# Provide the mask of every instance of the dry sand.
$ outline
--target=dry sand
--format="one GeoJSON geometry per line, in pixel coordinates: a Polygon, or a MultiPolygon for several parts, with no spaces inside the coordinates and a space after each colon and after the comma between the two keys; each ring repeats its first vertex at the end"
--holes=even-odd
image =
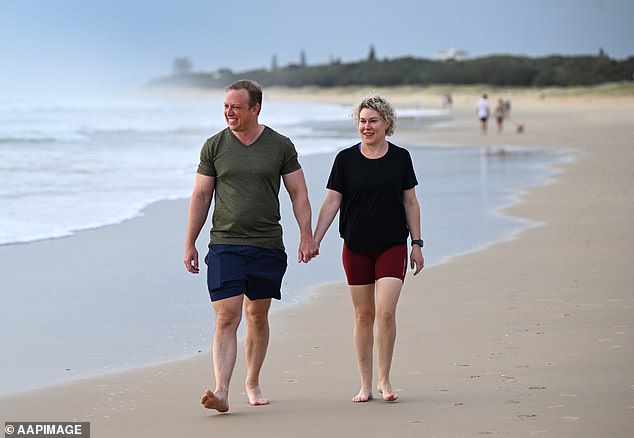
{"type": "MultiPolygon", "coordinates": [[[[92,437],[244,436],[250,435],[291,437],[360,436],[473,437],[477,436],[634,437],[634,269],[629,265],[634,249],[634,101],[631,87],[618,92],[548,90],[543,100],[535,91],[455,89],[450,125],[422,130],[404,122],[395,137],[414,144],[463,145],[504,147],[509,145],[563,147],[575,150],[575,161],[559,165],[560,172],[551,184],[531,188],[521,195],[522,202],[506,209],[503,213],[544,223],[509,241],[498,243],[478,252],[455,257],[448,263],[428,268],[415,279],[408,276],[399,305],[399,330],[391,380],[401,396],[396,404],[376,400],[360,405],[349,401],[359,387],[352,347],[352,312],[345,284],[323,286],[309,303],[276,312],[271,320],[272,339],[262,378],[263,391],[273,401],[266,407],[249,407],[243,390],[244,358],[240,354],[232,383],[230,414],[219,414],[200,408],[199,397],[211,380],[210,356],[206,353],[191,359],[42,388],[0,397],[0,416],[3,421],[91,421],[92,437]],[[481,91],[487,91],[493,102],[499,97],[512,99],[512,120],[504,134],[479,135],[474,103],[481,91]],[[525,124],[525,134],[515,134],[511,129],[517,121],[525,124]]],[[[440,107],[442,89],[396,89],[380,91],[397,105],[417,103],[440,107]]],[[[311,98],[353,104],[367,91],[328,92],[271,90],[271,98],[311,98]]],[[[317,193],[312,200],[316,211],[322,198],[317,193]]]]}

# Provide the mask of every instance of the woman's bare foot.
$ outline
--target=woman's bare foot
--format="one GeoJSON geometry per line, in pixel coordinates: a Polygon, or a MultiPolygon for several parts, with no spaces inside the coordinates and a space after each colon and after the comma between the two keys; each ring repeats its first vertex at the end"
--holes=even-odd
{"type": "Polygon", "coordinates": [[[366,402],[373,399],[373,396],[371,390],[366,389],[362,388],[358,394],[352,398],[352,401],[357,403],[362,402],[366,402]]]}
{"type": "Polygon", "coordinates": [[[250,406],[260,406],[267,405],[271,402],[262,395],[260,388],[257,386],[255,387],[246,389],[249,402],[250,406]]]}
{"type": "Polygon", "coordinates": [[[210,409],[214,409],[220,412],[228,412],[229,408],[228,400],[223,396],[217,395],[213,393],[208,389],[201,398],[201,403],[205,408],[210,409]]]}
{"type": "Polygon", "coordinates": [[[398,395],[397,393],[393,392],[392,387],[390,383],[386,383],[388,384],[380,385],[377,388],[378,392],[382,394],[384,400],[387,401],[393,401],[397,400],[399,396],[398,395]]]}

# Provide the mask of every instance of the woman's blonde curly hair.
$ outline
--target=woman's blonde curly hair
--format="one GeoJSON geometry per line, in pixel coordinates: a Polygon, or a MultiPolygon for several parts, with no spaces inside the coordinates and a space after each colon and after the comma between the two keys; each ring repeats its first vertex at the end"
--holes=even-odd
{"type": "Polygon", "coordinates": [[[351,113],[351,116],[358,125],[361,110],[366,109],[371,109],[377,111],[381,117],[388,125],[386,132],[386,136],[394,135],[396,124],[396,113],[392,105],[384,98],[378,95],[373,95],[362,100],[351,113]]]}

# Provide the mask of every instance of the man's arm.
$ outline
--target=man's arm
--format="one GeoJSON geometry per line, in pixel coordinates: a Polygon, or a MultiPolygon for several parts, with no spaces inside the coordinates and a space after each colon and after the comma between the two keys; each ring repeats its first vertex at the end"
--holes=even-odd
{"type": "Polygon", "coordinates": [[[300,230],[300,243],[298,253],[298,262],[302,262],[307,263],[314,255],[311,221],[311,208],[308,196],[308,192],[302,168],[282,176],[285,187],[289,194],[292,204],[294,214],[300,230]]]}
{"type": "Polygon", "coordinates": [[[199,270],[198,252],[195,245],[196,241],[203,226],[207,218],[211,204],[213,192],[215,187],[215,177],[211,177],[199,174],[196,175],[195,183],[190,202],[189,208],[187,229],[185,241],[185,249],[184,262],[187,270],[192,273],[197,274],[199,270]]]}

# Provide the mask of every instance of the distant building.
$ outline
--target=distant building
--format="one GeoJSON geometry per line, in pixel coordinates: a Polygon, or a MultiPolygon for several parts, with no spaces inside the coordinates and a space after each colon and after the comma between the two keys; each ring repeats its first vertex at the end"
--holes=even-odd
{"type": "Polygon", "coordinates": [[[466,51],[454,48],[450,48],[442,50],[437,53],[437,59],[444,61],[452,60],[457,61],[463,60],[467,58],[467,53],[466,51]]]}

